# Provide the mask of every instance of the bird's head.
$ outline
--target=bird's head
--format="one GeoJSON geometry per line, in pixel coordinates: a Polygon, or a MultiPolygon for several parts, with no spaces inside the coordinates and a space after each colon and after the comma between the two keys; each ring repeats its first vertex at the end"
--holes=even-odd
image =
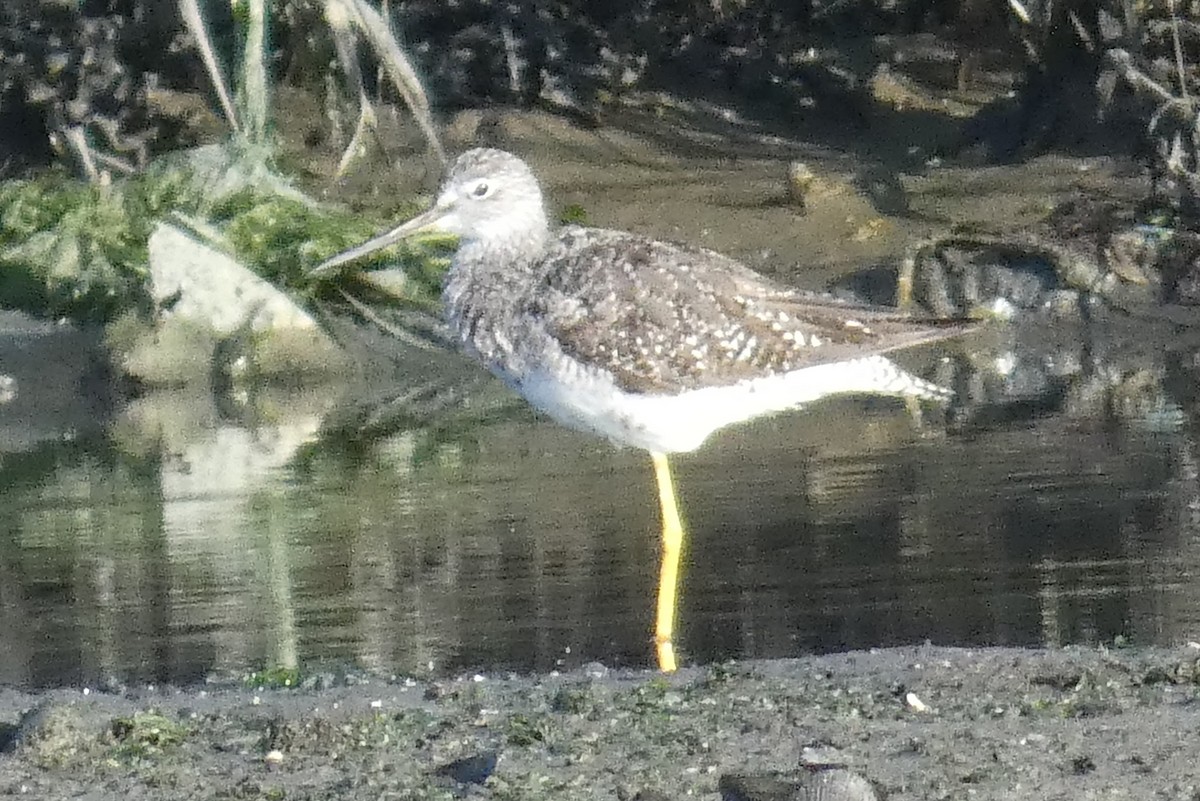
{"type": "Polygon", "coordinates": [[[541,247],[550,233],[540,188],[528,166],[519,158],[505,151],[487,148],[476,148],[463,153],[452,164],[441,184],[434,205],[424,213],[373,239],[329,259],[316,268],[316,272],[324,272],[420,232],[435,230],[459,236],[462,245],[479,243],[501,247],[541,247]]]}

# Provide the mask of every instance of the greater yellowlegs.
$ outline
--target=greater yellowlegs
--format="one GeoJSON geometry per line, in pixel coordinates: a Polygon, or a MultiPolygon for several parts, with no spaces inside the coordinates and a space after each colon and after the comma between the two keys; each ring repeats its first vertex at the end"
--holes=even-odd
{"type": "Polygon", "coordinates": [[[839,393],[870,393],[939,399],[949,392],[906,372],[880,354],[960,334],[967,325],[916,321],[892,309],[857,304],[777,285],[737,262],[712,251],[668,243],[625,232],[568,226],[553,230],[547,218],[540,186],[527,165],[515,155],[495,149],[473,149],[460,156],[448,170],[431,210],[323,263],[317,272],[337,267],[421,230],[438,229],[461,238],[444,285],[445,318],[465,349],[538,409],[563,424],[650,451],[655,470],[664,527],[655,637],[660,668],[675,670],[673,636],[682,528],[667,454],[694,450],[719,428],[839,393]]]}

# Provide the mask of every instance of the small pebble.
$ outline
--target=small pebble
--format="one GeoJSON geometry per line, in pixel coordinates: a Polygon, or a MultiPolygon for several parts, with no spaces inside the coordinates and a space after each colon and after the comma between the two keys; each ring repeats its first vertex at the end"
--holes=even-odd
{"type": "Polygon", "coordinates": [[[905,696],[905,700],[908,706],[914,711],[924,713],[930,711],[930,708],[913,692],[908,692],[905,696]]]}

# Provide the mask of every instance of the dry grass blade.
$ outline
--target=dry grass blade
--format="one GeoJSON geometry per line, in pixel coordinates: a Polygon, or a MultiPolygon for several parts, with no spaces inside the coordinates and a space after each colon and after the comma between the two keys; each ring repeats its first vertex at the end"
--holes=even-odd
{"type": "Polygon", "coordinates": [[[268,115],[268,88],[267,71],[265,62],[267,50],[266,42],[267,16],[266,0],[250,0],[247,6],[246,36],[242,61],[242,109],[245,121],[247,138],[253,142],[261,142],[266,135],[268,115]]]}
{"type": "Polygon", "coordinates": [[[1186,68],[1180,36],[1179,18],[1175,0],[1168,0],[1168,8],[1170,12],[1173,53],[1179,78],[1179,90],[1181,98],[1185,101],[1189,100],[1188,79],[1188,73],[1186,68]]]}
{"type": "Polygon", "coordinates": [[[355,130],[340,159],[335,174],[338,178],[343,175],[362,148],[362,140],[369,133],[377,133],[377,117],[373,106],[363,91],[359,101],[359,115],[355,130]]]}
{"type": "Polygon", "coordinates": [[[67,143],[77,156],[91,184],[99,184],[101,179],[100,173],[95,164],[92,151],[87,141],[84,129],[80,126],[70,126],[65,131],[65,138],[67,143]]]}
{"type": "Polygon", "coordinates": [[[333,41],[339,64],[349,83],[358,91],[361,96],[365,97],[365,87],[357,56],[357,37],[354,32],[349,9],[343,0],[325,0],[323,7],[325,19],[333,35],[333,41]]]}
{"type": "Polygon", "coordinates": [[[326,4],[342,4],[348,13],[344,15],[360,30],[376,53],[387,75],[413,114],[416,121],[442,164],[446,163],[446,156],[434,126],[429,100],[409,59],[395,39],[385,19],[364,0],[326,0],[326,4]]]}
{"type": "Polygon", "coordinates": [[[358,91],[359,113],[354,134],[344,150],[335,173],[338,177],[342,176],[361,149],[363,137],[369,132],[376,132],[376,116],[374,108],[367,94],[357,55],[357,36],[349,18],[349,11],[341,0],[327,0],[324,5],[326,21],[331,31],[338,60],[350,86],[358,91]]]}
{"type": "Polygon", "coordinates": [[[214,49],[202,16],[198,0],[178,0],[182,18],[195,39],[203,61],[212,81],[228,123],[235,133],[241,133],[237,115],[214,49]]]}
{"type": "MultiPolygon", "coordinates": [[[[367,320],[375,325],[382,331],[409,346],[421,349],[430,350],[444,348],[444,343],[435,345],[434,338],[428,333],[429,327],[425,327],[427,332],[424,337],[411,332],[400,326],[390,323],[368,305],[339,287],[337,291],[350,306],[367,320]]],[[[417,316],[412,316],[409,320],[416,320],[417,316]]],[[[413,326],[414,330],[419,326],[413,326]]]]}

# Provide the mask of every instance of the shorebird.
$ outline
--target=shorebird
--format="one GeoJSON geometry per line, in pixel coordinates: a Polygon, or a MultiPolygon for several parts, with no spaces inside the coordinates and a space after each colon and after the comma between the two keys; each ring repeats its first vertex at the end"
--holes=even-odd
{"type": "Polygon", "coordinates": [[[680,553],[684,534],[667,454],[695,450],[718,428],[836,394],[863,393],[939,399],[951,393],[902,369],[881,354],[961,334],[971,325],[960,321],[918,321],[893,309],[859,304],[781,286],[720,253],[625,232],[568,225],[555,230],[548,220],[541,188],[525,161],[505,151],[482,148],[466,151],[450,166],[430,210],[319,265],[313,273],[327,272],[417,232],[436,229],[460,237],[443,288],[446,321],[463,348],[540,411],[561,423],[651,453],[662,516],[662,553],[655,630],[659,669],[672,672],[678,664],[673,643],[680,553]]]}

